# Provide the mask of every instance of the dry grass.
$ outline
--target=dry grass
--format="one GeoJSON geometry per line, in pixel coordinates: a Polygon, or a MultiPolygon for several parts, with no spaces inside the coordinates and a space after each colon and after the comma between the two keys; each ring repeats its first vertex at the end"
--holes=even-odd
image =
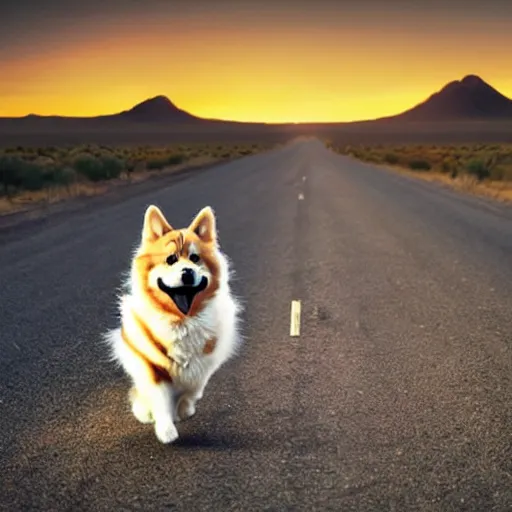
{"type": "Polygon", "coordinates": [[[373,163],[428,181],[441,183],[449,187],[469,193],[487,197],[502,201],[512,201],[512,144],[429,145],[412,145],[390,146],[385,145],[365,146],[341,146],[331,143],[331,148],[338,152],[364,161],[373,163]]]}
{"type": "Polygon", "coordinates": [[[39,206],[43,204],[54,204],[67,199],[78,197],[85,197],[97,195],[104,193],[108,187],[89,183],[77,183],[69,187],[59,186],[44,190],[20,192],[11,198],[4,197],[0,197],[0,215],[28,209],[34,206],[39,206]]]}
{"type": "Polygon", "coordinates": [[[26,148],[17,146],[0,151],[0,215],[52,204],[73,198],[100,195],[114,188],[144,181],[156,175],[164,175],[187,169],[247,156],[274,147],[270,143],[215,144],[196,143],[187,145],[123,147],[110,147],[95,145],[88,145],[65,147],[26,148]]]}

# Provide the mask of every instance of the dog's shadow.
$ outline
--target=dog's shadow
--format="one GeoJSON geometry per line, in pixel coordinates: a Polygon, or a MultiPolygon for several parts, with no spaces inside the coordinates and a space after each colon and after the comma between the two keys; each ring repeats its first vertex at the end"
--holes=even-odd
{"type": "Polygon", "coordinates": [[[224,451],[243,450],[250,449],[252,445],[251,439],[246,437],[222,435],[218,433],[202,432],[189,433],[191,434],[184,433],[171,445],[175,449],[180,449],[188,451],[224,451]]]}

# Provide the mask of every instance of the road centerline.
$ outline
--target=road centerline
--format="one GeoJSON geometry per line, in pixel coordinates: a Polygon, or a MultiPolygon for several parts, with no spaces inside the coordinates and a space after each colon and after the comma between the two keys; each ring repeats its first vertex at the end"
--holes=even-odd
{"type": "Polygon", "coordinates": [[[292,300],[291,304],[290,321],[290,337],[296,337],[300,336],[301,312],[301,300],[292,300]]]}

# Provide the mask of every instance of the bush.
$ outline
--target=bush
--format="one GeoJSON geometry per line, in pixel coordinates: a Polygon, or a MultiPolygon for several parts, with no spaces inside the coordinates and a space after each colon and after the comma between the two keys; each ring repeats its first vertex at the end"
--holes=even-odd
{"type": "Polygon", "coordinates": [[[446,173],[448,173],[457,175],[459,164],[456,159],[449,157],[445,157],[442,162],[441,165],[441,172],[446,173]]]}
{"type": "Polygon", "coordinates": [[[86,153],[82,153],[77,156],[74,160],[72,165],[75,170],[81,175],[86,178],[92,181],[99,181],[103,177],[101,164],[97,157],[86,153]]]}
{"type": "Polygon", "coordinates": [[[105,155],[99,158],[101,164],[104,177],[103,179],[114,179],[119,177],[124,168],[124,161],[117,157],[113,155],[105,155]]]}
{"type": "Polygon", "coordinates": [[[19,157],[4,156],[0,156],[0,182],[4,195],[10,196],[14,192],[23,190],[32,191],[36,191],[41,190],[47,187],[61,185],[68,185],[74,181],[76,177],[75,171],[68,167],[53,164],[45,166],[26,161],[19,157]]]}
{"type": "Polygon", "coordinates": [[[431,170],[431,164],[427,160],[421,159],[414,159],[416,160],[411,160],[408,165],[411,170],[422,171],[427,171],[431,170]]]}
{"type": "Polygon", "coordinates": [[[76,157],[73,162],[73,168],[81,175],[89,180],[94,182],[116,178],[120,175],[124,167],[124,162],[118,158],[112,155],[104,155],[97,157],[87,153],[83,153],[76,157]]]}
{"type": "Polygon", "coordinates": [[[474,159],[469,161],[466,166],[467,172],[477,178],[478,181],[481,181],[485,179],[490,177],[491,171],[490,167],[487,163],[480,159],[474,159]]]}
{"type": "Polygon", "coordinates": [[[133,173],[135,170],[137,163],[136,161],[132,159],[128,159],[125,163],[125,169],[127,172],[128,173],[133,173]]]}
{"type": "Polygon", "coordinates": [[[19,181],[21,173],[21,168],[22,162],[18,157],[7,155],[2,155],[0,158],[0,181],[2,185],[2,193],[7,196],[9,196],[11,192],[19,186],[19,181]]]}
{"type": "Polygon", "coordinates": [[[76,178],[76,173],[72,168],[63,166],[52,166],[47,168],[45,172],[45,181],[49,184],[54,186],[63,185],[67,186],[74,182],[76,178]]]}
{"type": "Polygon", "coordinates": [[[36,164],[24,160],[16,156],[7,156],[0,157],[0,181],[2,185],[3,193],[8,196],[15,191],[23,189],[32,191],[42,189],[45,184],[45,177],[42,168],[36,164]]]}
{"type": "Polygon", "coordinates": [[[45,182],[49,175],[45,171],[45,169],[34,163],[30,162],[23,162],[21,168],[21,172],[20,176],[21,180],[20,184],[20,188],[30,191],[35,191],[42,190],[46,184],[45,182]]]}
{"type": "Polygon", "coordinates": [[[184,154],[175,154],[168,157],[167,162],[168,165],[178,165],[186,160],[186,158],[184,154]]]}
{"type": "Polygon", "coordinates": [[[399,161],[399,156],[394,153],[387,153],[384,157],[384,161],[388,164],[392,165],[396,165],[399,161]]]}
{"type": "Polygon", "coordinates": [[[377,163],[377,164],[382,162],[382,160],[379,154],[370,150],[366,153],[367,154],[362,155],[362,158],[367,161],[373,163],[377,163]]]}
{"type": "Polygon", "coordinates": [[[148,160],[147,164],[147,168],[150,170],[159,170],[164,168],[167,162],[167,159],[160,157],[156,157],[158,158],[152,158],[148,160]]]}

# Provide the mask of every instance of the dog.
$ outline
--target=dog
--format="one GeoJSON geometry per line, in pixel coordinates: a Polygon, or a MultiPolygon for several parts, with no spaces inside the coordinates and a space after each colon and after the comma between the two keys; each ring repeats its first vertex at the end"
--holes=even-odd
{"type": "Polygon", "coordinates": [[[213,374],[228,360],[237,354],[240,343],[239,329],[241,305],[231,292],[230,285],[231,272],[229,259],[220,249],[214,211],[208,206],[202,209],[187,228],[173,229],[158,206],[150,205],[145,212],[140,243],[133,254],[126,293],[121,295],[119,307],[121,320],[120,327],[107,332],[105,338],[111,349],[112,358],[122,367],[131,380],[132,386],[129,392],[132,413],[139,422],[146,424],[153,423],[157,439],[164,444],[173,443],[179,436],[175,423],[195,415],[197,401],[202,398],[205,388],[213,374]]]}

